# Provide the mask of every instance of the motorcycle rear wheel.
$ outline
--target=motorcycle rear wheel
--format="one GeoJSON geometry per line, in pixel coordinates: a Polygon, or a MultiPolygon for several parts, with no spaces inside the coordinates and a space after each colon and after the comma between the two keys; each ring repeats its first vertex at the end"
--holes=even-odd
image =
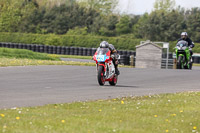
{"type": "Polygon", "coordinates": [[[112,80],[113,81],[109,81],[109,83],[111,86],[115,86],[117,83],[118,77],[119,76],[115,74],[115,75],[112,80]]]}
{"type": "Polygon", "coordinates": [[[192,70],[192,65],[194,64],[190,62],[189,67],[190,70],[192,70]]]}
{"type": "Polygon", "coordinates": [[[103,86],[105,83],[104,71],[104,67],[103,66],[99,66],[98,69],[98,73],[97,77],[99,85],[103,86]]]}

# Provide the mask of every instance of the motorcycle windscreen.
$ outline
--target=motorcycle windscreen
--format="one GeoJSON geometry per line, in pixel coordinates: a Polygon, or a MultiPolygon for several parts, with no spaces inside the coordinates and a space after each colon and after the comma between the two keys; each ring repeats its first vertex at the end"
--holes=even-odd
{"type": "Polygon", "coordinates": [[[109,51],[109,49],[107,48],[98,48],[97,50],[97,54],[96,58],[98,62],[105,62],[106,59],[109,59],[109,55],[108,57],[107,54],[109,51]]]}
{"type": "Polygon", "coordinates": [[[183,41],[179,41],[176,46],[181,47],[188,47],[188,42],[181,40],[183,41]]]}

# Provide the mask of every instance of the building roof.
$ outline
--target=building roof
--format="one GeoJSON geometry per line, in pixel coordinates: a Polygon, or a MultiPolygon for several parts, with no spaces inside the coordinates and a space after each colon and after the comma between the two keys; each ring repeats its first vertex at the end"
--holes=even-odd
{"type": "Polygon", "coordinates": [[[157,45],[154,43],[148,40],[147,41],[141,44],[136,46],[136,48],[138,48],[148,45],[152,45],[160,49],[162,49],[162,47],[158,45],[157,45]]]}

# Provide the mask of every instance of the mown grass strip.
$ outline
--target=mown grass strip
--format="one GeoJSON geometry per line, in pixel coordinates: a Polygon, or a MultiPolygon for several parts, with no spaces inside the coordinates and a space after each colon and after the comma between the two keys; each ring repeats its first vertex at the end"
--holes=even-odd
{"type": "Polygon", "coordinates": [[[68,55],[62,55],[50,54],[42,53],[34,52],[29,50],[21,49],[4,48],[0,48],[0,58],[4,57],[9,58],[21,58],[32,59],[49,60],[54,60],[59,61],[61,57],[62,58],[68,58],[85,59],[92,59],[92,56],[84,56],[68,55]]]}
{"type": "MultiPolygon", "coordinates": [[[[88,62],[82,62],[66,61],[60,61],[44,60],[39,60],[27,59],[23,59],[7,58],[0,58],[0,67],[16,66],[28,66],[43,65],[69,65],[84,66],[96,66],[95,61],[94,63],[88,62]]],[[[120,67],[133,68],[130,66],[119,65],[119,67],[120,67]]]]}
{"type": "Polygon", "coordinates": [[[79,59],[84,59],[91,60],[92,58],[92,56],[84,56],[70,55],[58,55],[52,54],[54,55],[50,54],[49,56],[54,56],[60,58],[66,58],[79,59]]]}
{"type": "Polygon", "coordinates": [[[0,67],[15,66],[23,66],[38,65],[71,65],[86,66],[95,66],[95,63],[80,62],[66,61],[68,62],[64,61],[60,61],[44,60],[39,60],[27,59],[23,59],[7,58],[0,58],[0,67]]]}
{"type": "Polygon", "coordinates": [[[200,108],[199,104],[200,98],[200,92],[184,92],[186,93],[156,95],[152,96],[132,97],[123,98],[106,100],[102,100],[87,102],[81,102],[61,104],[48,105],[41,107],[35,107],[17,108],[0,110],[0,132],[7,132],[34,133],[34,132],[41,133],[58,132],[83,133],[103,133],[107,132],[128,133],[149,133],[182,132],[186,133],[193,132],[200,132],[200,122],[199,124],[200,116],[200,108]]]}
{"type": "MultiPolygon", "coordinates": [[[[85,56],[67,55],[63,55],[49,54],[43,53],[33,52],[29,50],[19,49],[1,48],[0,49],[0,67],[13,66],[19,66],[38,65],[70,65],[89,66],[95,66],[95,61],[94,63],[86,62],[81,62],[65,61],[61,61],[60,58],[69,58],[82,59],[86,59],[91,60],[92,58],[92,56],[85,56]]],[[[121,67],[130,67],[128,66],[118,65],[121,67]]]]}
{"type": "Polygon", "coordinates": [[[49,56],[48,54],[44,53],[33,52],[33,51],[22,49],[16,49],[4,48],[0,48],[0,58],[12,58],[23,59],[27,58],[25,59],[32,59],[47,60],[52,60],[59,61],[60,59],[59,57],[55,56],[49,56]]]}
{"type": "Polygon", "coordinates": [[[72,65],[89,66],[95,66],[95,64],[93,63],[75,62],[70,61],[66,62],[67,61],[61,61],[60,58],[69,58],[86,59],[90,59],[93,57],[89,56],[82,56],[64,55],[59,55],[42,53],[34,52],[29,50],[19,49],[1,48],[0,49],[0,65],[1,67],[12,66],[19,66],[36,65],[72,65]]]}
{"type": "Polygon", "coordinates": [[[194,63],[193,66],[200,66],[200,64],[198,64],[194,63]]]}

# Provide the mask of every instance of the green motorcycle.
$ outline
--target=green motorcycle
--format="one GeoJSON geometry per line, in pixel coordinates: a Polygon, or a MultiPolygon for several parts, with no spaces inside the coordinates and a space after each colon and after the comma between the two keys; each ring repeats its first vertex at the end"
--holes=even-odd
{"type": "Polygon", "coordinates": [[[177,69],[192,69],[192,63],[191,59],[190,50],[191,48],[188,47],[188,42],[187,42],[183,40],[181,41],[179,41],[176,45],[175,49],[177,62],[176,66],[177,64],[177,69]]]}

